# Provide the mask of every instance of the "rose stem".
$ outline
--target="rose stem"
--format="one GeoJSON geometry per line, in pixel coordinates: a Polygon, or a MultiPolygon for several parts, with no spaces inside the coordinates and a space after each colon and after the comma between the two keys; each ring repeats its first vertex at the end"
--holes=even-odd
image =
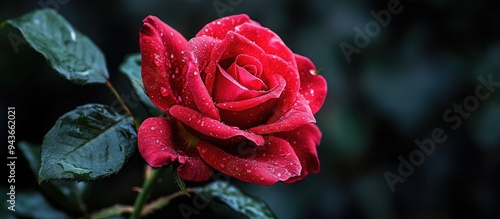
{"type": "Polygon", "coordinates": [[[116,90],[109,80],[106,80],[106,84],[107,86],[111,91],[117,99],[122,107],[126,112],[129,116],[133,118],[135,127],[137,131],[139,128],[139,124],[135,117],[134,117],[132,113],[126,105],[116,90]]]}
{"type": "Polygon", "coordinates": [[[146,200],[147,195],[148,195],[157,179],[161,176],[163,172],[166,168],[154,168],[149,176],[145,180],[142,188],[135,200],[134,205],[134,209],[130,217],[130,219],[139,219],[141,213],[146,200]]]}

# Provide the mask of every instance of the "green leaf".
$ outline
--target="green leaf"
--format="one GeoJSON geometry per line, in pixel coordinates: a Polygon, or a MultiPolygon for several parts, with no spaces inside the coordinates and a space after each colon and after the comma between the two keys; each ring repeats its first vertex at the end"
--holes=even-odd
{"type": "Polygon", "coordinates": [[[66,214],[56,209],[48,203],[46,199],[39,193],[35,191],[30,190],[26,191],[22,191],[16,195],[16,215],[22,216],[27,218],[48,219],[52,219],[56,218],[61,219],[70,218],[66,214]]]}
{"type": "MultiPolygon", "coordinates": [[[[88,188],[88,184],[83,182],[51,182],[49,183],[45,183],[41,185],[42,191],[47,195],[50,200],[55,201],[60,205],[68,209],[74,210],[83,211],[83,197],[88,188]]],[[[22,152],[24,156],[27,160],[32,171],[35,176],[38,174],[39,167],[41,154],[41,149],[40,145],[33,144],[25,141],[18,142],[18,147],[22,152]]]]}
{"type": "Polygon", "coordinates": [[[90,104],[78,107],[74,110],[65,114],[57,120],[55,126],[45,135],[41,150],[41,164],[38,176],[40,182],[48,180],[58,180],[87,181],[99,179],[118,172],[134,152],[136,147],[136,134],[133,121],[131,117],[121,115],[107,106],[96,104],[90,104]]]}
{"type": "Polygon", "coordinates": [[[27,41],[33,48],[47,58],[53,68],[65,78],[79,85],[95,83],[105,83],[109,76],[106,65],[104,56],[98,47],[87,37],[76,30],[60,15],[55,10],[49,9],[42,9],[29,13],[17,18],[7,20],[8,23],[20,30],[27,41]]]}
{"type": "Polygon", "coordinates": [[[237,188],[233,186],[226,182],[216,181],[212,183],[200,188],[195,188],[194,192],[198,194],[202,198],[208,201],[218,200],[222,202],[229,207],[239,213],[250,218],[276,218],[276,217],[267,204],[263,201],[257,198],[248,195],[244,193],[237,188]]]}
{"type": "Polygon", "coordinates": [[[124,62],[120,65],[120,69],[122,73],[126,75],[129,79],[139,99],[151,115],[159,115],[163,112],[154,105],[146,94],[142,83],[141,70],[141,55],[137,53],[138,54],[132,54],[126,57],[124,62]]]}

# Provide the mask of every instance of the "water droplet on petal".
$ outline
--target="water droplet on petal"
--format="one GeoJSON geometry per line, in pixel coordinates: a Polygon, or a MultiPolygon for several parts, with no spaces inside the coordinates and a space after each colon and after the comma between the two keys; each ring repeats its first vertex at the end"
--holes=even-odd
{"type": "Polygon", "coordinates": [[[168,96],[168,92],[166,88],[164,87],[160,87],[160,91],[161,95],[165,97],[168,96]]]}
{"type": "Polygon", "coordinates": [[[151,131],[155,131],[156,129],[157,128],[153,126],[149,129],[151,129],[151,131]]]}
{"type": "Polygon", "coordinates": [[[251,173],[253,171],[249,169],[248,168],[246,172],[249,173],[251,173]]]}
{"type": "Polygon", "coordinates": [[[162,57],[158,54],[155,53],[154,56],[154,62],[156,66],[161,66],[162,62],[163,62],[162,57]]]}
{"type": "Polygon", "coordinates": [[[311,69],[310,71],[309,69],[309,73],[312,75],[317,75],[318,74],[316,70],[315,69],[311,69]]]}
{"type": "Polygon", "coordinates": [[[224,166],[226,165],[221,163],[220,166],[222,168],[226,167],[224,166]]]}

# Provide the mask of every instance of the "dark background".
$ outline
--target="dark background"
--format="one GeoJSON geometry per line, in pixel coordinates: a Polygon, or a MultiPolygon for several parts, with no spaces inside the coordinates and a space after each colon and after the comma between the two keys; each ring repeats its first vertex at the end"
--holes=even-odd
{"type": "MultiPolygon", "coordinates": [[[[223,15],[246,13],[253,19],[275,31],[293,51],[309,57],[328,81],[328,95],[324,106],[317,114],[317,124],[324,134],[319,151],[322,171],[294,184],[279,183],[271,187],[247,184],[234,179],[230,181],[250,194],[265,200],[280,218],[454,218],[462,216],[476,218],[497,218],[500,212],[500,173],[500,87],[496,87],[485,100],[473,101],[480,77],[500,81],[500,9],[494,1],[401,0],[401,12],[392,15],[389,23],[373,36],[360,53],[351,55],[352,61],[348,63],[339,46],[343,42],[354,46],[355,26],[365,31],[365,24],[374,20],[369,11],[387,10],[389,0],[373,1],[284,1],[224,1],[230,9],[219,14],[211,1],[191,0],[161,1],[90,1],[60,0],[55,7],[72,25],[92,39],[105,54],[112,82],[122,95],[132,95],[131,87],[125,76],[119,73],[118,67],[127,54],[139,52],[138,33],[144,17],[150,14],[155,15],[190,38],[205,24],[223,15]],[[435,150],[401,182],[396,183],[392,192],[384,174],[388,171],[398,175],[399,156],[406,160],[420,150],[414,141],[431,138],[432,131],[441,128],[447,139],[435,145],[435,150]],[[454,112],[448,115],[461,120],[461,124],[442,118],[448,110],[454,111],[455,104],[470,105],[463,116],[454,112]]],[[[6,110],[8,106],[16,106],[16,139],[40,144],[45,134],[60,116],[78,106],[88,103],[113,104],[114,98],[105,85],[77,86],[58,76],[48,65],[42,56],[25,44],[19,45],[17,53],[9,40],[8,33],[21,34],[9,26],[0,29],[0,88],[2,96],[0,104],[4,116],[0,118],[1,124],[6,124],[6,110]]],[[[135,195],[131,188],[142,184],[143,159],[137,154],[119,175],[93,183],[86,200],[90,212],[119,203],[132,205],[135,195]]],[[[12,18],[43,7],[38,1],[2,1],[0,3],[0,20],[12,18]]],[[[17,166],[17,191],[38,187],[25,161],[20,156],[17,166]]],[[[180,198],[149,218],[174,218],[181,217],[178,207],[181,202],[193,206],[190,198],[180,198]]],[[[217,204],[202,210],[191,218],[215,215],[231,218],[238,216],[217,204]]],[[[153,196],[165,195],[177,191],[169,175],[165,177],[153,196]]],[[[138,107],[131,109],[138,115],[145,115],[144,109],[138,107]]],[[[71,217],[81,217],[78,212],[70,212],[71,217]]]]}

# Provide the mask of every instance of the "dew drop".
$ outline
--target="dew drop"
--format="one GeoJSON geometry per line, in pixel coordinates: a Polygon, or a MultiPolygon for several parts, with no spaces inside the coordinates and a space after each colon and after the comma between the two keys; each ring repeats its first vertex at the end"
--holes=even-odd
{"type": "Polygon", "coordinates": [[[194,73],[195,76],[199,74],[198,73],[196,70],[194,73]]]}
{"type": "Polygon", "coordinates": [[[277,173],[277,176],[280,177],[281,177],[281,173],[277,173]]]}
{"type": "Polygon", "coordinates": [[[249,169],[248,168],[246,172],[249,173],[251,173],[253,171],[249,169]]]}
{"type": "Polygon", "coordinates": [[[314,69],[310,69],[309,72],[311,75],[317,75],[318,74],[316,70],[314,69]]]}
{"type": "Polygon", "coordinates": [[[160,87],[160,91],[161,95],[165,97],[168,96],[168,92],[166,88],[164,87],[160,87]]]}
{"type": "Polygon", "coordinates": [[[221,168],[225,168],[225,164],[220,164],[220,166],[221,168]]]}
{"type": "Polygon", "coordinates": [[[156,66],[161,66],[163,60],[162,59],[160,55],[155,53],[154,56],[154,62],[156,66]]]}
{"type": "Polygon", "coordinates": [[[216,22],[218,26],[219,25],[222,23],[219,21],[216,22]]]}
{"type": "Polygon", "coordinates": [[[151,129],[151,131],[155,131],[156,129],[157,128],[153,126],[149,129],[151,129]]]}

